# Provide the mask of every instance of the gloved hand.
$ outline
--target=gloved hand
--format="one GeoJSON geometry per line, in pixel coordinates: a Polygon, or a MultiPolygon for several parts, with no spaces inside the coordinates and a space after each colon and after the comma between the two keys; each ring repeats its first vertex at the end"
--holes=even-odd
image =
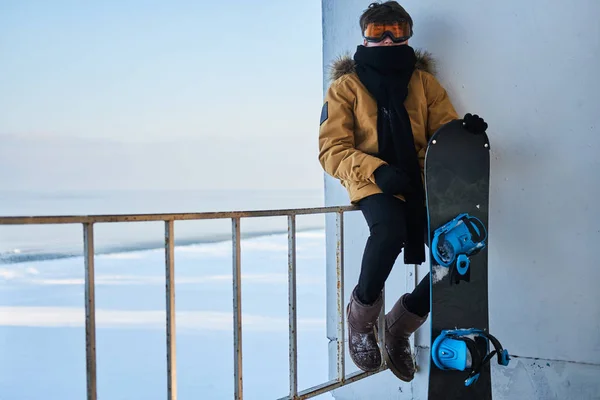
{"type": "Polygon", "coordinates": [[[486,129],[488,128],[488,124],[480,117],[476,114],[474,115],[467,113],[463,119],[463,126],[470,132],[474,134],[478,134],[485,133],[486,129]]]}
{"type": "Polygon", "coordinates": [[[385,163],[374,171],[374,175],[376,183],[383,192],[394,195],[410,193],[412,191],[408,175],[400,169],[394,166],[385,163]]]}

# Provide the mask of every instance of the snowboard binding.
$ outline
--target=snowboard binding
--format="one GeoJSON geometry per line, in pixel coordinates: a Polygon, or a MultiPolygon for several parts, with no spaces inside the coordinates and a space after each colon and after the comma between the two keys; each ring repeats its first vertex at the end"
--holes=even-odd
{"type": "Polygon", "coordinates": [[[432,252],[433,256],[439,265],[451,268],[450,284],[454,282],[458,283],[462,280],[469,282],[470,278],[470,257],[476,254],[486,246],[487,232],[484,225],[478,218],[471,216],[467,213],[462,213],[453,219],[437,229],[434,233],[432,243],[432,252]]]}
{"type": "Polygon", "coordinates": [[[504,349],[498,340],[493,336],[479,329],[458,329],[454,330],[443,330],[433,343],[432,348],[432,357],[433,361],[438,368],[442,370],[447,370],[470,371],[465,381],[465,386],[469,386],[476,382],[484,365],[497,354],[498,364],[505,366],[509,365],[510,357],[508,351],[504,349]],[[490,340],[495,348],[492,352],[488,353],[490,340]]]}

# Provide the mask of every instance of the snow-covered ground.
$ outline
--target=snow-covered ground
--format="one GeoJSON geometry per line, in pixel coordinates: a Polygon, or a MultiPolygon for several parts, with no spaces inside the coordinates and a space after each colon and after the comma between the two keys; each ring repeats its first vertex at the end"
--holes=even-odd
{"type": "MultiPolygon", "coordinates": [[[[46,399],[79,400],[86,397],[83,258],[75,258],[0,265],[0,400],[31,400],[46,399]]],[[[164,249],[158,249],[96,256],[96,302],[98,395],[101,400],[166,399],[166,359],[164,249]]],[[[232,249],[230,241],[177,247],[175,252],[177,328],[177,380],[179,399],[233,399],[232,249]]],[[[288,326],[287,235],[271,235],[242,240],[243,383],[245,399],[273,399],[288,395],[288,326]]],[[[325,238],[322,230],[297,233],[298,366],[300,390],[328,381],[325,290],[325,238]]],[[[331,399],[327,393],[317,399],[331,399]]]]}

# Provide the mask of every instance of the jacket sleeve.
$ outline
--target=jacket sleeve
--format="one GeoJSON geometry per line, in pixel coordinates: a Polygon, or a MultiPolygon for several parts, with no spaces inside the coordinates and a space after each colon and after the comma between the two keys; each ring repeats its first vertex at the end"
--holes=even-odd
{"type": "Polygon", "coordinates": [[[361,151],[355,148],[354,131],[354,116],[353,112],[354,96],[349,88],[345,87],[342,82],[336,81],[329,88],[325,97],[321,117],[319,136],[319,161],[324,170],[333,177],[345,181],[370,181],[374,183],[373,171],[386,162],[374,156],[361,151]]]}
{"type": "Polygon", "coordinates": [[[427,74],[426,91],[428,110],[427,131],[428,139],[443,125],[451,121],[459,118],[457,113],[446,91],[432,74],[427,74]]]}

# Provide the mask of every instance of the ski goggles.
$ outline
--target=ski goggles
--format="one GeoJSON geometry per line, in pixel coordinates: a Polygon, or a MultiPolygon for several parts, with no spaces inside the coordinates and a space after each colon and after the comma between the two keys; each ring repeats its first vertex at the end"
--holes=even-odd
{"type": "Polygon", "coordinates": [[[379,42],[385,39],[386,36],[390,38],[394,43],[398,43],[406,41],[412,36],[412,30],[408,21],[406,20],[401,20],[391,23],[370,23],[367,25],[363,34],[364,38],[369,42],[379,42]]]}

